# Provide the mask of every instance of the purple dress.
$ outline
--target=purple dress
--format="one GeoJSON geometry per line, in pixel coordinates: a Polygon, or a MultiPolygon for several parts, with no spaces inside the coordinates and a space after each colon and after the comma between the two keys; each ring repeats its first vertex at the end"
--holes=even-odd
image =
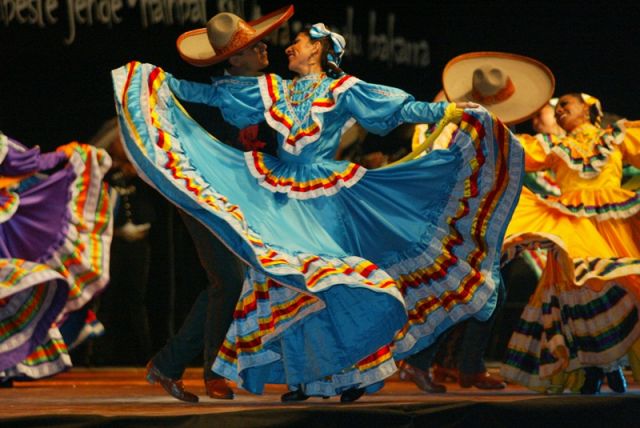
{"type": "Polygon", "coordinates": [[[82,307],[107,285],[108,279],[108,249],[111,238],[111,212],[106,188],[102,180],[110,165],[110,159],[104,151],[90,146],[73,143],[66,145],[51,153],[40,153],[39,147],[29,149],[0,133],[0,379],[24,376],[35,378],[51,375],[71,366],[67,347],[58,328],[69,313],[82,307]]]}

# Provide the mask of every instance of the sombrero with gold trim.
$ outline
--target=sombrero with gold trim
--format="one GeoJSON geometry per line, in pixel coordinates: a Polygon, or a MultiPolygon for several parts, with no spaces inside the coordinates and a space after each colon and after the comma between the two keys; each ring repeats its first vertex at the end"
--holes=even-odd
{"type": "Polygon", "coordinates": [[[206,27],[186,32],[179,36],[176,43],[179,54],[186,62],[196,66],[209,66],[220,62],[254,43],[258,42],[284,23],[293,15],[294,7],[290,5],[277,10],[250,22],[246,22],[235,14],[224,12],[217,14],[209,20],[206,27]]]}
{"type": "Polygon", "coordinates": [[[545,105],[552,96],[555,88],[555,79],[549,68],[537,60],[525,56],[499,52],[472,52],[455,57],[445,66],[442,77],[443,87],[447,99],[454,102],[471,101],[482,105],[507,124],[515,124],[527,120],[545,105]]]}

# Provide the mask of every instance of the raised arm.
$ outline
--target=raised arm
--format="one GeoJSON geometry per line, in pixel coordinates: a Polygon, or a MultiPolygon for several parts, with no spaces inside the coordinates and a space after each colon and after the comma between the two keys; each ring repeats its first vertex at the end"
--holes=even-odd
{"type": "Polygon", "coordinates": [[[370,84],[357,80],[343,95],[343,102],[348,111],[365,129],[376,134],[384,135],[403,123],[434,123],[443,118],[447,102],[432,103],[416,101],[411,95],[399,89],[387,86],[370,84]]]}
{"type": "Polygon", "coordinates": [[[177,98],[184,101],[218,107],[220,103],[220,91],[218,90],[219,86],[209,83],[194,82],[175,78],[171,73],[166,73],[166,80],[171,90],[177,98]]]}
{"type": "Polygon", "coordinates": [[[176,97],[184,101],[203,104],[219,108],[225,120],[235,126],[241,128],[264,121],[264,110],[257,79],[256,77],[246,77],[226,76],[213,78],[211,83],[200,83],[177,79],[167,72],[167,84],[176,97]]]}
{"type": "Polygon", "coordinates": [[[622,143],[623,159],[624,162],[640,169],[640,121],[625,121],[622,125],[624,128],[624,139],[622,143]]]}
{"type": "Polygon", "coordinates": [[[525,153],[525,171],[528,172],[542,171],[551,168],[553,162],[553,158],[545,147],[549,144],[544,142],[550,142],[557,138],[550,134],[539,134],[535,136],[524,134],[518,134],[517,137],[524,149],[525,153]]]}
{"type": "Polygon", "coordinates": [[[0,133],[0,176],[7,176],[14,177],[46,170],[53,168],[64,161],[67,157],[65,153],[57,151],[41,153],[39,146],[27,148],[0,133]]]}

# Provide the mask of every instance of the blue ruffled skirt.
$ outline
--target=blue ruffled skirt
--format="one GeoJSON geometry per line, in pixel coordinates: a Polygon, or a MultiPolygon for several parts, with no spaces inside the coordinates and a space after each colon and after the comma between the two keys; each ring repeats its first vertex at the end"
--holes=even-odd
{"type": "Polygon", "coordinates": [[[117,106],[124,145],[141,175],[163,195],[203,223],[250,267],[229,333],[213,369],[253,392],[261,392],[265,383],[303,384],[308,395],[332,395],[352,386],[366,387],[395,372],[395,362],[430,345],[441,332],[470,316],[486,320],[493,311],[503,233],[519,195],[523,165],[523,149],[506,128],[485,110],[467,110],[449,149],[435,151],[421,158],[381,170],[369,170],[347,162],[323,160],[310,164],[290,163],[256,152],[244,153],[222,144],[191,119],[162,79],[162,74],[134,63],[113,72],[117,106]]]}

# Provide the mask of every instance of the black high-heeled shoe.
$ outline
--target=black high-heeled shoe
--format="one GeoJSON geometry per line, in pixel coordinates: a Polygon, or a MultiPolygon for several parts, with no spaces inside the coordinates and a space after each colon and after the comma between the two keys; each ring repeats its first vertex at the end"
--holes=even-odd
{"type": "Polygon", "coordinates": [[[281,401],[284,402],[298,402],[307,400],[310,397],[304,393],[300,388],[296,390],[285,393],[281,396],[281,401]]]}
{"type": "Polygon", "coordinates": [[[349,403],[354,402],[360,398],[365,392],[365,388],[354,388],[356,387],[345,390],[341,393],[340,400],[341,403],[349,403]]]}
{"type": "Polygon", "coordinates": [[[605,373],[607,381],[608,387],[613,391],[618,393],[622,393],[626,392],[627,388],[627,382],[621,368],[617,368],[619,369],[609,372],[605,373]]]}
{"type": "Polygon", "coordinates": [[[604,377],[604,373],[602,369],[598,367],[585,367],[585,381],[583,385],[580,390],[581,395],[592,395],[597,394],[600,392],[602,381],[604,377]]]}

